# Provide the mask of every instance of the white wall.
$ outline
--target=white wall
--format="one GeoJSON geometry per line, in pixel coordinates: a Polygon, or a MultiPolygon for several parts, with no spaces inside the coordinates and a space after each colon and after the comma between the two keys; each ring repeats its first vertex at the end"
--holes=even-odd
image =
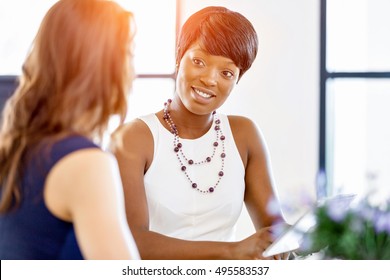
{"type": "MultiPolygon", "coordinates": [[[[286,212],[287,221],[294,221],[297,215],[305,209],[301,198],[307,196],[311,199],[315,199],[315,180],[318,163],[319,99],[319,0],[313,0],[222,0],[210,0],[206,1],[188,0],[183,0],[183,11],[186,18],[194,12],[206,6],[213,5],[220,5],[242,13],[252,22],[259,36],[259,54],[251,69],[244,76],[225,105],[221,109],[224,113],[244,115],[253,119],[258,124],[266,138],[270,153],[276,185],[282,203],[295,208],[293,212],[286,212]]],[[[244,237],[253,231],[248,214],[244,211],[238,227],[238,238],[244,237]]]]}

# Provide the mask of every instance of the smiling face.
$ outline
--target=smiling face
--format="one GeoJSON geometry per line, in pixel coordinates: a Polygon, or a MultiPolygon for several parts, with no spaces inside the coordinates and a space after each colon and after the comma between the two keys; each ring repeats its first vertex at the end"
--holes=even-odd
{"type": "Polygon", "coordinates": [[[240,70],[231,59],[221,56],[211,55],[202,49],[197,42],[189,48],[183,56],[178,69],[176,83],[176,92],[184,105],[188,110],[195,114],[208,114],[220,107],[226,100],[230,94],[238,80],[240,70]]]}

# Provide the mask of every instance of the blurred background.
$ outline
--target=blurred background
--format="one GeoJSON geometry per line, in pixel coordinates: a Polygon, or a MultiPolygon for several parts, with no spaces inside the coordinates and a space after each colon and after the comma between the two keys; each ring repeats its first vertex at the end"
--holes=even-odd
{"type": "MultiPolygon", "coordinates": [[[[119,4],[135,13],[137,25],[135,64],[137,75],[131,95],[128,119],[162,109],[164,101],[171,96],[174,90],[175,46],[176,35],[181,25],[190,14],[206,6],[221,5],[241,13],[251,21],[258,33],[260,45],[258,56],[251,69],[245,74],[224,106],[219,110],[224,113],[244,115],[253,119],[262,131],[268,144],[276,187],[288,221],[293,222],[316,199],[342,193],[355,193],[362,196],[375,189],[381,198],[390,194],[390,88],[390,38],[388,30],[390,19],[387,14],[390,9],[390,1],[386,0],[212,0],[203,1],[189,0],[117,0],[119,4]]],[[[21,67],[42,18],[54,0],[0,0],[0,109],[15,87],[21,67]]],[[[238,238],[245,237],[254,230],[244,208],[238,229],[238,238]]]]}

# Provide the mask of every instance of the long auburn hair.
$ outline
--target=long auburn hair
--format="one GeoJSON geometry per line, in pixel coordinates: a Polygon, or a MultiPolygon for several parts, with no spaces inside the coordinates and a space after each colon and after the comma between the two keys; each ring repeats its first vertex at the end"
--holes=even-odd
{"type": "Polygon", "coordinates": [[[23,157],[28,149],[32,149],[43,140],[50,142],[70,134],[77,134],[101,141],[111,116],[118,115],[123,123],[127,110],[127,96],[132,84],[134,74],[131,50],[132,41],[135,30],[133,15],[112,1],[98,0],[60,0],[50,8],[43,20],[23,66],[17,89],[7,102],[3,111],[0,132],[0,189],[1,193],[0,214],[9,211],[12,207],[20,204],[21,194],[19,187],[23,157]]]}

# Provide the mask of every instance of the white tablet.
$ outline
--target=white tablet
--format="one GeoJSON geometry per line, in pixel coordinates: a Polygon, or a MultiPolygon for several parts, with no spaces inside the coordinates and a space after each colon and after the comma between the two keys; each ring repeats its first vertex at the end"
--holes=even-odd
{"type": "MultiPolygon", "coordinates": [[[[314,207],[306,212],[291,226],[284,231],[263,253],[263,257],[270,257],[279,254],[290,252],[299,249],[302,243],[304,235],[311,229],[316,225],[315,213],[316,207],[314,207]]],[[[334,207],[345,209],[349,207],[352,201],[355,198],[356,194],[342,194],[329,198],[325,198],[324,200],[318,201],[317,205],[320,206],[324,204],[328,204],[334,207]]]]}
{"type": "Polygon", "coordinates": [[[298,249],[301,245],[304,234],[310,230],[315,224],[315,217],[312,208],[299,218],[297,222],[285,230],[263,253],[263,257],[267,257],[293,251],[298,249]]]}

